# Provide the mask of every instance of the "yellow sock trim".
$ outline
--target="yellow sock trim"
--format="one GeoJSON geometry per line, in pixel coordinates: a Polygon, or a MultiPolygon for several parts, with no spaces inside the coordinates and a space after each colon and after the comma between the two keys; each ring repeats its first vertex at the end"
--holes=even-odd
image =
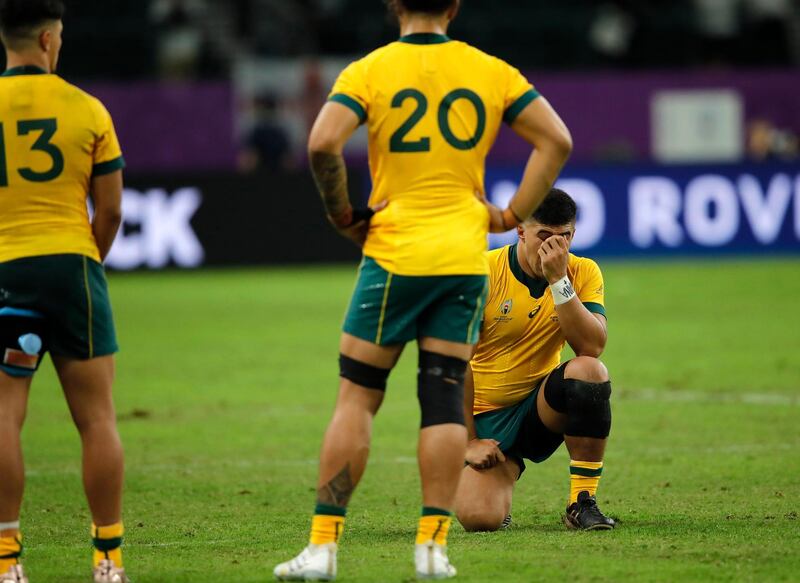
{"type": "Polygon", "coordinates": [[[429,515],[420,517],[419,522],[416,540],[416,544],[423,544],[431,540],[438,544],[447,545],[447,537],[451,523],[451,517],[443,515],[429,515]]]}
{"type": "Polygon", "coordinates": [[[0,537],[0,557],[7,557],[5,558],[0,558],[0,574],[7,572],[11,567],[19,563],[19,557],[22,551],[21,534],[16,536],[4,537],[0,537]]]}
{"type": "Polygon", "coordinates": [[[569,506],[577,501],[578,494],[582,491],[588,491],[591,496],[595,496],[602,472],[603,462],[591,462],[571,460],[570,465],[570,491],[569,506]]]}
{"type": "Polygon", "coordinates": [[[95,548],[93,555],[93,564],[96,568],[102,560],[112,560],[117,567],[124,567],[121,548],[122,538],[124,534],[124,527],[122,522],[114,524],[105,526],[99,526],[92,524],[91,532],[95,548]]]}
{"type": "Polygon", "coordinates": [[[310,543],[317,545],[332,543],[337,543],[343,531],[345,517],[341,516],[314,514],[312,521],[310,543]]]}

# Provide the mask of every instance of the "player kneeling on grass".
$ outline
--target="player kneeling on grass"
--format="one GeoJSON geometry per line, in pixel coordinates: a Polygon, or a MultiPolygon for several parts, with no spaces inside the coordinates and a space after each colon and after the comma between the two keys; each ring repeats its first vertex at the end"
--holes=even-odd
{"type": "Polygon", "coordinates": [[[60,51],[64,5],[62,0],[0,0],[0,37],[6,50],[8,70],[0,77],[0,583],[27,583],[19,561],[22,551],[19,519],[25,478],[20,439],[33,374],[49,349],[74,421],[80,433],[83,450],[83,481],[93,520],[91,534],[94,544],[94,582],[119,583],[127,581],[121,560],[123,456],[112,399],[116,338],[102,260],[110,249],[121,220],[122,170],[124,164],[111,119],[102,103],[54,75],[60,51]],[[88,192],[93,196],[95,214],[90,223],[86,202],[88,192]]]}
{"type": "Polygon", "coordinates": [[[509,524],[513,489],[525,468],[523,458],[538,463],[548,459],[565,440],[570,456],[571,489],[564,522],[571,529],[592,530],[615,528],[614,520],[605,517],[596,504],[595,494],[603,467],[603,457],[611,422],[610,398],[611,388],[607,369],[598,358],[606,345],[607,335],[602,274],[594,261],[568,253],[575,232],[576,204],[565,192],[554,188],[533,216],[518,227],[518,243],[490,252],[490,291],[483,317],[481,335],[465,381],[465,410],[470,441],[456,500],[456,515],[467,531],[493,531],[509,524]],[[559,365],[563,343],[569,342],[577,357],[559,365]]]}

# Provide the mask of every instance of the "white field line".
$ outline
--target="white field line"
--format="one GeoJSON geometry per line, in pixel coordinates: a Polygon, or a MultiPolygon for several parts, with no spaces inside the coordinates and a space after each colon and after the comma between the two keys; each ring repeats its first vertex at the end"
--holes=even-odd
{"type": "Polygon", "coordinates": [[[744,393],[738,394],[689,391],[674,391],[651,389],[644,389],[632,391],[628,391],[620,389],[621,400],[636,400],[666,402],[710,403],[714,404],[723,403],[735,403],[755,405],[773,405],[796,406],[800,405],[800,395],[793,395],[773,393],[744,393]]]}
{"type": "MultiPolygon", "coordinates": [[[[738,394],[710,393],[695,391],[672,391],[651,389],[620,390],[619,397],[621,401],[647,401],[669,403],[693,403],[726,404],[737,403],[762,406],[800,406],[800,396],[772,393],[748,393],[738,394]]],[[[166,473],[189,472],[214,468],[218,470],[279,467],[315,467],[318,463],[318,458],[298,459],[279,459],[269,458],[265,455],[265,459],[255,460],[228,460],[166,463],[158,464],[131,464],[129,471],[137,473],[162,472],[166,473]]],[[[627,447],[625,443],[616,443],[614,449],[621,452],[639,455],[651,455],[689,451],[701,454],[745,453],[769,450],[794,450],[800,447],[800,443],[785,443],[735,443],[718,446],[703,447],[691,446],[663,446],[627,447]]],[[[77,464],[72,467],[43,467],[28,470],[26,474],[30,477],[38,477],[54,475],[80,475],[80,470],[77,464]]],[[[389,458],[370,458],[369,465],[383,464],[400,465],[417,465],[417,457],[405,456],[397,456],[389,458]]]]}

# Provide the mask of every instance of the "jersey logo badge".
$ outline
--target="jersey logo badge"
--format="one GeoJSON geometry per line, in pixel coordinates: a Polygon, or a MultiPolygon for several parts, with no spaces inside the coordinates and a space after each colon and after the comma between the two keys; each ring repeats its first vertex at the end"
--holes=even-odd
{"type": "Polygon", "coordinates": [[[529,319],[533,319],[539,312],[541,309],[541,305],[537,305],[528,315],[529,319]]]}
{"type": "Polygon", "coordinates": [[[508,299],[500,306],[500,311],[503,315],[507,315],[512,309],[513,305],[513,301],[512,299],[508,299]]]}

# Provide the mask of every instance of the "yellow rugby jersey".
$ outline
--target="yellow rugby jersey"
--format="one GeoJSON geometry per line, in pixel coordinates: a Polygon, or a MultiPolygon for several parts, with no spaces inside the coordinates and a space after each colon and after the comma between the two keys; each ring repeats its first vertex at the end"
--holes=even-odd
{"type": "MultiPolygon", "coordinates": [[[[554,303],[546,281],[533,279],[523,272],[517,259],[515,244],[489,252],[490,274],[490,289],[483,317],[481,334],[477,349],[471,363],[475,388],[474,414],[477,414],[513,405],[521,401],[533,391],[541,379],[557,366],[566,340],[560,329],[554,303]]],[[[569,254],[568,275],[581,302],[592,312],[605,315],[603,278],[598,266],[593,260],[569,254]]]]}
{"type": "Polygon", "coordinates": [[[373,188],[370,199],[371,206],[388,199],[388,207],[373,217],[363,253],[377,261],[385,270],[398,275],[464,275],[489,273],[486,258],[486,238],[488,230],[488,211],[475,195],[484,190],[485,159],[503,121],[510,123],[539,95],[517,69],[466,44],[438,34],[420,33],[406,36],[349,65],[337,79],[329,99],[350,107],[367,126],[369,138],[369,161],[373,188]]]}
{"type": "Polygon", "coordinates": [[[100,261],[98,249],[92,232],[87,209],[87,199],[91,177],[112,172],[125,167],[110,115],[100,101],[71,85],[56,75],[48,74],[36,67],[25,66],[7,70],[0,78],[0,262],[25,257],[69,253],[80,254],[100,261]]]}

